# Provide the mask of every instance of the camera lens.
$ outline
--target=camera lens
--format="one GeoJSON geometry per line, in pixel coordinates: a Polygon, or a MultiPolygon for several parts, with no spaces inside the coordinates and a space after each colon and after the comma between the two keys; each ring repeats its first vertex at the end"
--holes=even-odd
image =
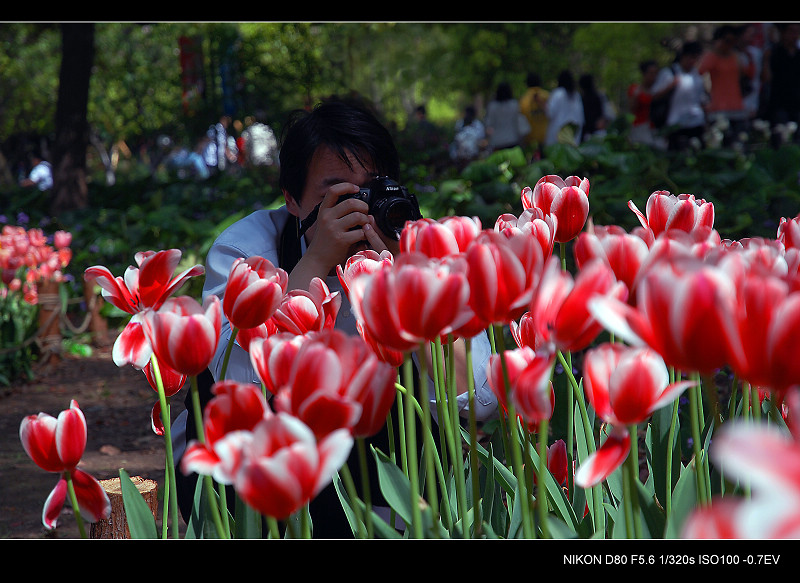
{"type": "Polygon", "coordinates": [[[384,207],[381,217],[385,230],[394,232],[398,235],[405,226],[406,222],[415,218],[415,213],[412,205],[409,200],[400,198],[393,198],[391,199],[384,199],[388,202],[384,207]]]}

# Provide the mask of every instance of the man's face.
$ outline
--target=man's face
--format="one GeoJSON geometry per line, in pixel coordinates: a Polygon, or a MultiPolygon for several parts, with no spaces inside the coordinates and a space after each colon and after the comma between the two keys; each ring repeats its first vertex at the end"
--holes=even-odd
{"type": "Polygon", "coordinates": [[[284,193],[288,210],[292,214],[299,217],[302,222],[322,200],[330,187],[342,183],[351,183],[361,186],[367,186],[377,173],[368,163],[366,168],[352,155],[348,156],[352,167],[348,166],[337,154],[325,146],[321,146],[312,158],[309,167],[305,186],[300,202],[296,201],[290,194],[284,193]]]}
{"type": "MultiPolygon", "coordinates": [[[[338,154],[325,146],[321,146],[315,153],[310,162],[305,187],[300,201],[295,200],[290,194],[284,193],[287,209],[301,220],[305,219],[323,199],[330,188],[335,185],[345,183],[351,183],[361,187],[367,187],[378,173],[369,160],[364,158],[363,163],[351,154],[347,155],[351,165],[341,159],[338,154]]],[[[380,230],[379,235],[387,247],[397,253],[396,242],[386,237],[380,230]]],[[[362,250],[369,248],[365,240],[351,247],[350,255],[362,250]]],[[[306,242],[310,245],[315,233],[315,224],[306,231],[306,242]]]]}

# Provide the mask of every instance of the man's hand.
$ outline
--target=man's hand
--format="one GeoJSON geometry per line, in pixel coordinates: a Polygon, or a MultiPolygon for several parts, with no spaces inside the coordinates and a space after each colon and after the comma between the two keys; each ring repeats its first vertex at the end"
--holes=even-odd
{"type": "Polygon", "coordinates": [[[399,241],[387,236],[378,228],[375,220],[372,215],[368,215],[369,222],[362,227],[365,234],[368,246],[373,250],[380,253],[386,249],[396,256],[400,251],[399,241]]]}
{"type": "Polygon", "coordinates": [[[368,238],[363,227],[370,222],[368,203],[356,198],[351,198],[338,202],[341,195],[358,193],[359,188],[356,184],[348,183],[339,183],[328,189],[318,209],[317,219],[306,234],[308,244],[306,252],[290,274],[289,289],[306,288],[314,276],[323,279],[335,269],[337,265],[344,263],[352,253],[353,247],[368,238]]]}

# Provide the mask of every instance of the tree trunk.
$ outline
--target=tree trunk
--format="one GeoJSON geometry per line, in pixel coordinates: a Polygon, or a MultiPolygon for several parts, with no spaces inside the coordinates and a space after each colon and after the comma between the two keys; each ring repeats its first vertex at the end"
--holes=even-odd
{"type": "Polygon", "coordinates": [[[64,211],[85,208],[88,204],[88,191],[86,177],[86,152],[89,142],[89,130],[87,116],[89,85],[94,57],[94,24],[90,23],[61,24],[62,38],[62,59],[60,73],[58,98],[55,123],[56,133],[53,155],[53,186],[51,204],[51,213],[55,216],[64,211]]]}

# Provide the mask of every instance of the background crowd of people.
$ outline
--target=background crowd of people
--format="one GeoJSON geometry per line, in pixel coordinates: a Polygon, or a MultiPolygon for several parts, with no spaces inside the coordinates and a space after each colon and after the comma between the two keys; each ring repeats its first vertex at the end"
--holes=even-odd
{"type": "MultiPolygon", "coordinates": [[[[606,135],[614,122],[624,120],[629,141],[671,151],[706,147],[713,141],[727,147],[755,127],[765,128],[774,146],[789,140],[800,143],[800,132],[795,131],[800,120],[800,23],[753,23],[718,26],[708,42],[693,40],[679,43],[671,63],[664,65],[651,60],[640,63],[640,78],[628,87],[626,95],[612,99],[604,93],[602,80],[591,72],[561,71],[555,79],[545,81],[536,71],[528,74],[522,94],[517,98],[510,82],[500,82],[486,105],[468,104],[452,128],[446,130],[429,121],[424,105],[416,106],[398,140],[425,162],[454,165],[459,168],[494,151],[521,145],[533,160],[543,157],[546,147],[557,143],[574,145],[606,135]]],[[[278,141],[271,128],[252,116],[239,120],[223,114],[194,144],[180,144],[163,137],[151,157],[152,167],[158,165],[182,177],[205,178],[219,172],[235,172],[245,167],[277,165],[278,141]]],[[[47,190],[52,186],[52,174],[45,152],[30,160],[18,174],[20,185],[47,190]]]]}
{"type": "Polygon", "coordinates": [[[795,131],[800,120],[800,23],[754,24],[724,25],[717,27],[709,44],[694,40],[681,43],[671,63],[663,67],[651,59],[640,64],[641,79],[629,87],[625,101],[617,106],[600,90],[595,75],[587,72],[577,76],[570,70],[561,71],[550,90],[537,73],[529,73],[525,93],[518,99],[513,98],[509,83],[500,83],[483,119],[479,118],[471,105],[457,124],[449,155],[455,160],[470,160],[497,149],[517,145],[529,148],[534,157],[541,157],[545,146],[558,143],[577,145],[593,137],[605,135],[612,121],[623,115],[629,119],[629,141],[674,151],[706,146],[706,137],[711,126],[720,130],[723,145],[729,145],[758,121],[773,129],[773,140],[800,140],[800,133],[795,131]],[[650,113],[657,102],[663,118],[656,120],[650,113]]]}

